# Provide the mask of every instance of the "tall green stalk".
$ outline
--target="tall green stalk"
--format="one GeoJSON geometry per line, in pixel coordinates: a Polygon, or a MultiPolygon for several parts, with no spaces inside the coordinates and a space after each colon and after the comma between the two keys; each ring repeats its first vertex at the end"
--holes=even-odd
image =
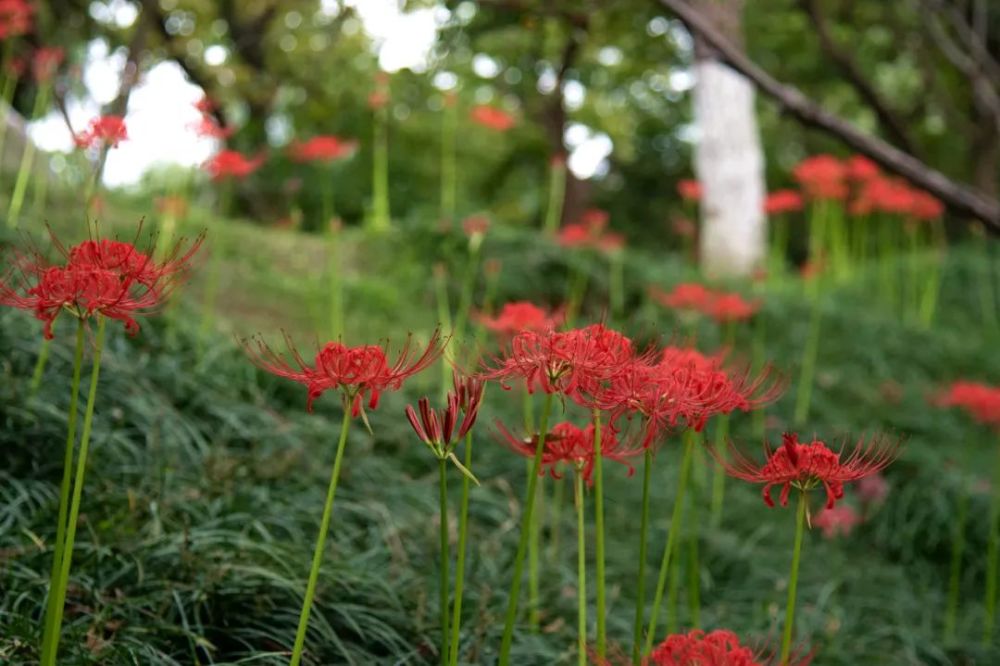
{"type": "Polygon", "coordinates": [[[457,100],[446,92],[442,111],[441,168],[441,218],[451,227],[454,223],[457,204],[457,171],[456,148],[457,100]]]}
{"type": "MultiPolygon", "coordinates": [[[[33,167],[35,152],[35,143],[27,136],[22,154],[14,190],[9,205],[7,219],[8,228],[17,228],[20,214],[33,167]]],[[[31,119],[37,118],[47,106],[51,90],[51,83],[43,83],[37,92],[32,112],[31,119]]]]}
{"type": "MultiPolygon", "coordinates": [[[[821,319],[822,315],[820,295],[814,292],[807,340],[802,359],[794,413],[794,425],[799,426],[804,424],[808,418],[810,408],[812,391],[815,375],[821,329],[821,319]]],[[[820,279],[817,275],[816,280],[820,279]]]]}
{"type": "Polygon", "coordinates": [[[7,116],[7,110],[11,105],[18,80],[9,67],[13,55],[14,39],[6,39],[3,43],[3,52],[0,58],[0,72],[3,76],[3,84],[0,88],[0,166],[3,162],[5,141],[8,121],[7,116]]]}
{"type": "MultiPolygon", "coordinates": [[[[721,461],[716,463],[712,481],[712,491],[710,513],[710,525],[717,528],[721,523],[725,493],[726,474],[721,461]]],[[[723,462],[725,460],[726,452],[726,440],[729,434],[729,416],[724,414],[717,417],[714,432],[714,447],[723,462]]]]}
{"type": "Polygon", "coordinates": [[[693,501],[688,509],[691,515],[685,518],[685,522],[689,526],[687,531],[688,547],[688,601],[690,626],[695,629],[700,629],[700,562],[698,536],[699,521],[698,512],[698,503],[693,501]]]}
{"type": "Polygon", "coordinates": [[[781,666],[787,666],[789,662],[792,640],[798,578],[807,507],[807,496],[805,492],[800,491],[796,516],[796,529],[786,607],[784,628],[780,659],[781,666]]]}
{"type": "Polygon", "coordinates": [[[536,507],[531,521],[528,551],[528,589],[529,627],[532,632],[538,633],[541,623],[540,576],[540,562],[542,515],[545,504],[545,480],[543,476],[537,481],[535,503],[536,507]]]}
{"type": "Polygon", "coordinates": [[[994,475],[990,519],[990,528],[988,545],[985,598],[985,613],[982,642],[984,646],[991,646],[995,627],[998,579],[998,559],[1000,559],[1000,446],[997,450],[998,457],[994,475]]]}
{"type": "Polygon", "coordinates": [[[965,543],[965,532],[968,514],[969,499],[967,486],[963,481],[958,503],[956,519],[953,530],[948,596],[945,613],[944,628],[944,641],[947,645],[954,640],[960,594],[961,574],[965,543]]]}
{"type": "Polygon", "coordinates": [[[388,156],[388,109],[386,104],[374,110],[373,143],[373,194],[372,215],[369,225],[370,229],[377,232],[387,231],[390,227],[388,156]]]}
{"type": "MultiPolygon", "coordinates": [[[[457,666],[458,662],[465,565],[468,527],[468,511],[471,480],[467,474],[463,475],[459,523],[458,548],[456,558],[455,587],[451,628],[451,643],[449,651],[449,662],[451,666],[457,666]]],[[[466,469],[472,470],[472,436],[471,431],[466,434],[464,464],[466,469]]]]}
{"type": "Polygon", "coordinates": [[[574,475],[574,499],[577,521],[577,599],[578,621],[578,666],[587,666],[587,607],[586,584],[586,549],[585,526],[585,507],[583,493],[583,477],[582,470],[578,468],[574,475]]]}
{"type": "Polygon", "coordinates": [[[622,324],[625,313],[624,276],[624,256],[625,254],[623,250],[615,250],[609,256],[609,304],[612,321],[622,324]]]}
{"type": "Polygon", "coordinates": [[[684,449],[676,495],[674,501],[667,542],[664,549],[661,561],[650,619],[647,629],[644,648],[642,654],[649,654],[652,649],[654,638],[657,632],[659,610],[661,606],[671,563],[671,558],[680,525],[686,491],[691,471],[696,434],[691,431],[686,431],[684,437],[684,449]]]}
{"type": "Polygon", "coordinates": [[[508,666],[510,662],[510,655],[517,612],[518,601],[530,527],[533,514],[542,456],[544,449],[553,398],[553,394],[546,394],[541,414],[539,435],[526,494],[525,507],[518,546],[515,557],[513,571],[513,578],[509,595],[499,659],[500,666],[508,666]]]}
{"type": "Polygon", "coordinates": [[[452,368],[449,359],[449,353],[454,337],[454,330],[452,326],[451,313],[449,300],[446,269],[443,264],[439,264],[434,267],[434,277],[435,295],[439,324],[445,331],[452,330],[445,347],[445,352],[440,359],[441,375],[441,386],[440,390],[442,398],[446,396],[452,384],[452,368]]]}
{"type": "Polygon", "coordinates": [[[447,458],[440,458],[439,464],[440,558],[439,593],[441,632],[440,662],[442,666],[447,666],[449,662],[448,658],[450,637],[449,630],[449,540],[447,494],[447,472],[448,462],[447,458]]]}
{"type": "Polygon", "coordinates": [[[565,319],[564,319],[566,327],[572,327],[580,311],[587,287],[588,277],[586,270],[580,266],[575,266],[570,278],[565,319]]]}
{"type": "Polygon", "coordinates": [[[56,662],[66,596],[85,477],[87,460],[97,391],[107,318],[100,316],[98,325],[87,404],[85,409],[84,420],[68,518],[60,560],[60,568],[55,599],[52,606],[54,614],[50,631],[48,645],[43,647],[43,653],[49,661],[43,661],[41,666],[54,666],[56,662]]]}
{"type": "Polygon", "coordinates": [[[309,577],[298,624],[290,666],[298,666],[302,657],[309,619],[317,584],[328,531],[331,520],[337,486],[351,421],[351,408],[350,401],[345,395],[342,399],[343,414],[341,430],[323,511],[320,528],[315,547],[309,577]]]}
{"type": "Polygon", "coordinates": [[[932,264],[925,274],[918,315],[921,326],[928,329],[933,322],[940,292],[943,269],[947,247],[947,241],[942,222],[939,218],[930,222],[931,243],[930,244],[932,264]]]}
{"type": "Polygon", "coordinates": [[[51,347],[51,341],[47,339],[43,339],[40,344],[38,355],[29,387],[29,394],[32,398],[36,396],[40,388],[49,356],[51,347]]]}
{"type": "Polygon", "coordinates": [[[645,605],[645,574],[648,546],[648,533],[650,506],[650,494],[651,474],[653,463],[653,453],[651,448],[647,447],[644,454],[639,551],[638,558],[638,574],[636,584],[636,594],[635,615],[633,629],[632,658],[633,666],[641,666],[641,647],[645,605]]]}
{"type": "Polygon", "coordinates": [[[329,309],[331,339],[340,339],[344,332],[343,311],[343,286],[341,276],[341,270],[339,232],[331,225],[328,232],[330,237],[329,246],[330,256],[329,269],[329,309]]]}
{"type": "Polygon", "coordinates": [[[597,409],[593,409],[594,435],[594,478],[596,546],[596,570],[597,588],[596,592],[597,614],[597,657],[602,660],[606,654],[606,600],[605,567],[604,513],[603,500],[602,447],[601,412],[597,409]]]}
{"type": "Polygon", "coordinates": [[[566,164],[564,159],[559,157],[551,159],[549,167],[549,195],[543,228],[547,236],[553,237],[556,235],[562,216],[564,202],[566,181],[566,164]]]}
{"type": "MultiPolygon", "coordinates": [[[[79,395],[85,335],[85,324],[81,318],[77,327],[70,394],[70,400],[67,418],[67,434],[64,457],[63,475],[60,490],[57,528],[50,579],[49,593],[47,601],[42,642],[42,663],[49,663],[48,653],[52,648],[51,643],[54,626],[56,601],[64,549],[67,516],[70,497],[78,411],[79,395]]],[[[48,350],[48,344],[42,348],[48,350]]]]}

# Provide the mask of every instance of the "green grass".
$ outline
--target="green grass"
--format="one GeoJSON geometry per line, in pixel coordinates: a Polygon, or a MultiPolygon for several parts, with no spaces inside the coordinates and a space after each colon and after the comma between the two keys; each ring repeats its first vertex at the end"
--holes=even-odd
{"type": "MultiPolygon", "coordinates": [[[[245,226],[199,214],[187,229],[205,227],[223,254],[219,325],[200,360],[195,355],[202,277],[196,278],[167,317],[149,320],[133,340],[114,327],[109,333],[62,642],[62,664],[285,664],[293,638],[337,433],[337,400],[325,396],[308,416],[302,388],[257,373],[236,348],[234,337],[260,332],[277,342],[279,328],[289,329],[306,349],[322,330],[327,245],[318,238],[245,226]]],[[[927,398],[940,384],[962,376],[995,382],[1000,375],[997,335],[982,332],[976,286],[987,274],[977,251],[958,246],[949,255],[937,325],[926,331],[905,323],[878,301],[868,275],[837,288],[826,297],[813,414],[805,431],[826,437],[884,431],[907,437],[905,455],[887,471],[891,495],[852,536],[827,542],[816,530],[805,537],[796,635],[816,650],[818,664],[984,664],[1000,662],[1000,649],[979,647],[987,520],[970,520],[957,643],[941,645],[953,513],[963,484],[986,478],[992,468],[996,438],[956,414],[928,407],[927,398]]],[[[353,428],[306,647],[314,664],[421,664],[435,662],[437,539],[435,462],[413,435],[402,414],[406,402],[436,392],[439,372],[430,370],[370,414],[375,437],[353,428]]],[[[4,311],[0,324],[0,663],[27,664],[35,661],[55,523],[70,360],[69,323],[61,321],[42,392],[35,399],[25,395],[40,340],[40,325],[24,313],[4,311]]],[[[753,641],[777,643],[793,534],[794,511],[764,507],[757,488],[729,480],[723,525],[700,530],[702,627],[728,627],[753,641]]],[[[499,642],[524,486],[524,463],[495,442],[491,423],[498,416],[517,422],[520,399],[492,385],[477,433],[476,474],[484,484],[472,492],[462,648],[463,663],[492,664],[499,642]]],[[[463,238],[409,230],[384,238],[348,231],[343,241],[348,343],[428,335],[436,320],[430,274],[438,260],[460,274],[463,238]]],[[[600,319],[606,302],[606,270],[596,259],[567,255],[530,233],[492,230],[483,254],[504,261],[499,301],[526,298],[556,304],[567,288],[569,260],[592,271],[585,320],[600,319]]],[[[559,530],[559,548],[542,554],[542,630],[537,636],[519,629],[512,658],[515,664],[572,663],[575,641],[575,528],[568,487],[560,524],[545,518],[544,544],[559,530]]],[[[630,647],[640,481],[610,463],[605,471],[609,639],[630,647]]],[[[634,251],[626,265],[629,334],[670,339],[678,323],[645,300],[646,284],[669,284],[688,274],[675,258],[634,251]]],[[[766,295],[767,354],[794,384],[810,308],[799,287],[789,282],[766,295]]],[[[655,576],[679,460],[679,440],[664,443],[654,473],[649,575],[655,576]]],[[[794,389],[768,411],[773,437],[790,421],[794,389]]],[[[751,446],[750,417],[741,415],[732,420],[733,437],[751,446]]],[[[970,516],[986,517],[988,495],[973,495],[970,516]]],[[[702,480],[694,499],[707,515],[709,482],[702,480]]],[[[718,336],[705,324],[698,335],[709,349],[718,336]]],[[[678,626],[689,622],[683,586],[678,626]]],[[[135,216],[122,213],[111,226],[125,229],[135,216]]],[[[68,219],[52,223],[73,237],[68,219]]],[[[749,349],[749,332],[742,333],[738,348],[749,349]]],[[[452,509],[457,511],[458,483],[453,483],[452,509]]]]}

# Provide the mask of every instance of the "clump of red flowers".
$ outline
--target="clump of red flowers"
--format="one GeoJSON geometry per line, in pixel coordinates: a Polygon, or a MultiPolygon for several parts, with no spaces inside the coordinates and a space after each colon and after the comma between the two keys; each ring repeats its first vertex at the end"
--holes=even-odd
{"type": "Polygon", "coordinates": [[[797,191],[788,189],[782,189],[769,193],[765,199],[764,210],[768,215],[778,215],[790,212],[796,212],[802,210],[803,204],[802,196],[797,191]]]}
{"type": "Polygon", "coordinates": [[[760,309],[760,301],[747,301],[739,293],[714,290],[698,283],[680,283],[669,294],[655,288],[652,291],[652,296],[665,306],[671,309],[693,311],[710,317],[721,323],[725,323],[748,320],[760,309]]]}
{"type": "Polygon", "coordinates": [[[733,632],[726,630],[717,630],[707,633],[700,630],[694,630],[686,634],[674,634],[669,636],[655,648],[649,658],[649,665],[654,666],[763,666],[764,661],[759,661],[753,650],[740,644],[738,637],[733,632]]]}
{"type": "Polygon", "coordinates": [[[353,154],[357,148],[357,141],[343,139],[339,137],[330,135],[317,135],[304,142],[294,142],[289,149],[289,153],[292,159],[298,162],[325,162],[329,163],[343,159],[353,154]]]}
{"type": "Polygon", "coordinates": [[[684,179],[677,182],[677,191],[683,200],[696,202],[700,200],[702,196],[702,186],[699,181],[691,179],[684,179]]]}
{"type": "Polygon", "coordinates": [[[832,155],[821,154],[802,160],[793,170],[793,176],[809,198],[819,200],[844,200],[848,195],[847,170],[842,162],[832,155]]]}
{"type": "Polygon", "coordinates": [[[557,313],[550,313],[535,304],[525,301],[518,301],[505,304],[496,317],[480,316],[479,321],[487,328],[503,338],[509,338],[523,331],[541,332],[555,329],[561,323],[561,315],[557,313]]]}
{"type": "Polygon", "coordinates": [[[27,0],[0,0],[0,40],[5,40],[23,35],[31,30],[34,8],[27,0]]]}
{"type": "Polygon", "coordinates": [[[805,493],[822,485],[826,494],[825,509],[832,509],[844,494],[844,484],[855,481],[879,472],[893,462],[900,452],[898,440],[877,437],[867,441],[862,440],[843,458],[843,452],[834,452],[821,439],[801,444],[796,433],[785,433],[782,446],[774,450],[766,442],[764,447],[766,460],[762,466],[749,459],[735,447],[730,445],[732,455],[728,460],[712,449],[713,454],[731,476],[754,483],[763,483],[763,499],[768,506],[775,506],[770,491],[775,486],[781,486],[779,501],[782,506],[787,506],[792,487],[805,493]]]}
{"type": "Polygon", "coordinates": [[[378,345],[347,346],[339,342],[329,342],[319,350],[311,364],[304,359],[286,336],[286,345],[291,356],[291,362],[267,345],[263,340],[257,339],[254,343],[244,342],[244,349],[254,364],[269,373],[303,384],[308,390],[307,410],[312,411],[314,401],[328,390],[339,390],[353,417],[364,416],[364,402],[370,410],[377,408],[381,393],[400,389],[406,380],[425,369],[440,357],[443,350],[439,332],[435,331],[423,352],[419,352],[412,346],[412,338],[408,338],[391,364],[386,348],[378,345]]]}
{"type": "Polygon", "coordinates": [[[950,385],[946,391],[935,397],[936,404],[943,407],[958,407],[964,410],[975,420],[982,424],[995,428],[1000,429],[1000,387],[988,385],[984,383],[965,381],[956,381],[950,385]]]}
{"type": "Polygon", "coordinates": [[[116,148],[120,142],[128,139],[127,128],[123,117],[115,115],[108,115],[95,118],[90,121],[87,129],[79,134],[73,139],[78,148],[98,148],[105,146],[116,148]]]}
{"type": "Polygon", "coordinates": [[[89,240],[67,249],[52,235],[53,243],[66,260],[61,264],[51,264],[37,252],[13,255],[12,266],[0,278],[0,304],[32,312],[44,325],[44,337],[53,338],[52,326],[60,313],[65,312],[81,320],[89,320],[99,315],[121,321],[131,335],[140,330],[136,318],[154,313],[172,291],[187,275],[193,257],[200,247],[203,237],[199,236],[191,245],[181,241],[161,260],[154,260],[149,253],[138,250],[133,243],[105,239],[89,240]]]}
{"type": "Polygon", "coordinates": [[[487,128],[500,132],[504,132],[512,128],[515,124],[515,117],[500,108],[488,105],[475,105],[470,112],[470,117],[473,122],[487,128]]]}
{"type": "Polygon", "coordinates": [[[262,155],[250,158],[235,150],[224,150],[211,157],[203,166],[214,181],[218,181],[227,178],[244,179],[262,166],[266,157],[262,155]]]}
{"type": "MultiPolygon", "coordinates": [[[[596,455],[594,438],[596,430],[593,423],[582,429],[570,422],[561,422],[552,427],[546,436],[541,461],[540,474],[544,474],[546,469],[553,478],[561,478],[560,465],[567,464],[580,473],[587,484],[591,483],[596,455]]],[[[601,439],[600,446],[602,459],[614,461],[627,466],[629,476],[635,469],[629,464],[628,459],[642,454],[643,448],[631,441],[620,437],[618,432],[610,423],[601,428],[601,439]]],[[[502,423],[498,422],[498,430],[505,444],[516,453],[527,458],[533,458],[538,444],[538,434],[522,439],[514,436],[502,423]]]]}
{"type": "Polygon", "coordinates": [[[218,139],[224,139],[229,137],[233,133],[234,128],[221,126],[213,114],[215,106],[208,97],[204,97],[194,104],[195,109],[201,114],[198,122],[192,124],[190,128],[199,136],[218,139]]]}
{"type": "Polygon", "coordinates": [[[589,209],[582,214],[578,222],[567,224],[560,229],[556,239],[561,246],[571,248],[588,247],[608,252],[612,252],[622,248],[625,242],[624,237],[620,234],[606,230],[610,217],[605,210],[596,209],[589,209]]]}

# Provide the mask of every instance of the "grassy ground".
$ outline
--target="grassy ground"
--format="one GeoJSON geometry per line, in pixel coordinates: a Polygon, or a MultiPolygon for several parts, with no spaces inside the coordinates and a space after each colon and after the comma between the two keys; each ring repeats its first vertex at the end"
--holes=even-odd
{"type": "MultiPolygon", "coordinates": [[[[235,336],[290,330],[304,345],[325,334],[329,241],[219,221],[200,214],[191,226],[207,226],[220,262],[217,331],[199,345],[198,334],[208,263],[168,316],[146,322],[134,340],[113,329],[105,362],[62,646],[65,664],[166,664],[283,663],[292,641],[339,423],[335,399],[325,396],[312,416],[305,413],[305,391],[255,372],[235,346],[235,336]]],[[[903,320],[874,295],[875,276],[859,276],[826,297],[813,413],[805,432],[828,436],[886,430],[907,437],[906,453],[886,474],[892,488],[885,504],[849,537],[826,541],[817,530],[807,535],[799,591],[798,636],[816,650],[818,664],[991,664],[1000,662],[1000,648],[979,646],[989,496],[973,493],[957,640],[946,646],[941,639],[952,527],[961,490],[989,478],[996,452],[996,440],[957,414],[928,408],[927,398],[940,384],[962,376],[995,381],[1000,375],[997,335],[983,331],[977,285],[988,275],[979,249],[961,246],[949,253],[938,320],[928,331],[903,320]]],[[[308,643],[315,664],[433,664],[436,644],[436,466],[401,416],[405,403],[437,390],[438,373],[430,370],[371,414],[374,438],[358,426],[352,432],[308,643]]],[[[40,340],[40,326],[22,313],[2,312],[0,324],[0,663],[33,663],[51,555],[66,413],[70,326],[62,321],[42,391],[32,398],[26,390],[40,340]]],[[[701,627],[726,627],[763,643],[778,638],[792,540],[793,512],[763,506],[758,490],[730,480],[722,526],[699,529],[701,627]]],[[[475,471],[484,484],[473,493],[462,659],[469,664],[492,664],[498,647],[524,488],[524,463],[495,442],[490,425],[495,416],[517,421],[519,398],[492,386],[478,434],[475,471]]],[[[406,231],[383,239],[349,231],[341,240],[349,343],[428,334],[437,320],[430,275],[438,260],[460,275],[463,238],[406,231]]],[[[568,503],[553,517],[553,482],[547,479],[540,632],[518,631],[514,664],[570,663],[574,655],[575,569],[573,517],[568,503]]],[[[504,262],[498,298],[559,302],[569,279],[568,260],[591,273],[586,320],[603,315],[607,280],[602,261],[567,256],[531,234],[496,230],[483,252],[504,262]]],[[[613,466],[607,473],[609,636],[627,649],[631,630],[640,480],[613,466]]],[[[766,293],[766,354],[792,380],[789,392],[767,413],[772,437],[791,421],[796,375],[809,320],[809,306],[799,286],[790,281],[766,293]]],[[[624,330],[639,336],[672,336],[679,323],[645,301],[646,284],[669,285],[687,273],[676,258],[637,251],[627,260],[628,315],[624,330]]],[[[668,441],[657,457],[653,503],[656,520],[648,569],[655,572],[677,476],[678,442],[668,441]]],[[[690,627],[689,586],[681,584],[675,624],[690,627]]],[[[733,419],[735,439],[749,443],[751,419],[742,415],[733,419]]],[[[703,468],[695,507],[707,514],[709,475],[703,468]]],[[[703,325],[698,338],[710,348],[718,335],[703,325]]],[[[749,350],[751,333],[744,331],[738,347],[749,350]]],[[[75,233],[62,217],[55,226],[75,233]]]]}

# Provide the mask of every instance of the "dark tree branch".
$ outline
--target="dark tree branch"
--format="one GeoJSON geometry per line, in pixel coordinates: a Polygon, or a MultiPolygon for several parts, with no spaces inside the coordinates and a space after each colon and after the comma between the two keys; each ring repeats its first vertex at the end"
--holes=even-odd
{"type": "Polygon", "coordinates": [[[838,138],[851,148],[875,161],[889,171],[896,174],[937,197],[955,212],[979,219],[994,233],[1000,234],[1000,203],[967,185],[958,183],[909,154],[876,137],[868,135],[838,116],[827,111],[807,97],[795,87],[781,83],[751,60],[739,49],[734,47],[723,37],[695,10],[683,0],[656,0],[665,8],[674,14],[694,33],[700,36],[719,53],[722,60],[753,83],[757,89],[776,100],[781,106],[804,124],[824,131],[838,138]]]}
{"type": "Polygon", "coordinates": [[[799,4],[809,17],[819,39],[822,50],[839,68],[864,102],[872,108],[880,124],[891,140],[909,153],[915,154],[914,147],[904,124],[900,121],[880,94],[866,77],[849,53],[840,48],[835,40],[816,0],[799,0],[799,4]]]}

